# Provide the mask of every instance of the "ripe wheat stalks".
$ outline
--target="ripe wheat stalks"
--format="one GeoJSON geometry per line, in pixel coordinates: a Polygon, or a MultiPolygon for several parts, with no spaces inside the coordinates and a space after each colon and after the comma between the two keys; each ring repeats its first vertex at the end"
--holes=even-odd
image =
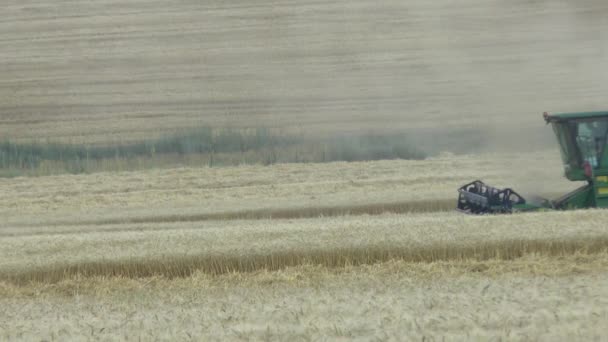
{"type": "Polygon", "coordinates": [[[475,260],[480,261],[493,259],[504,260],[511,260],[530,254],[555,257],[577,254],[587,254],[604,253],[608,251],[608,236],[566,239],[530,240],[523,239],[481,243],[459,243],[437,244],[432,246],[407,248],[402,246],[381,245],[365,247],[347,247],[326,249],[279,251],[266,254],[261,253],[244,255],[198,255],[163,257],[137,258],[106,261],[92,261],[12,271],[0,273],[0,280],[21,285],[34,282],[47,283],[55,283],[69,278],[80,277],[116,277],[137,278],[159,276],[170,278],[187,277],[196,272],[202,272],[213,275],[240,272],[250,272],[262,270],[272,271],[302,265],[319,265],[329,267],[339,267],[363,265],[398,260],[415,263],[426,262],[475,260]]]}

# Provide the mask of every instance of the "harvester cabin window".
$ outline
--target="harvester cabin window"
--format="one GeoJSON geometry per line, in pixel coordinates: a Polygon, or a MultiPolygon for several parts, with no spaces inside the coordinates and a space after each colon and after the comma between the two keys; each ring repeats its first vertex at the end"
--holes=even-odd
{"type": "Polygon", "coordinates": [[[583,121],[578,123],[576,139],[583,161],[587,162],[594,168],[598,168],[602,163],[602,158],[604,153],[608,135],[608,121],[604,120],[594,120],[590,121],[583,121]]]}
{"type": "Polygon", "coordinates": [[[569,168],[577,168],[582,166],[582,162],[579,158],[579,153],[577,153],[576,138],[577,124],[573,122],[567,123],[554,123],[553,127],[559,142],[560,150],[563,162],[569,168]]]}

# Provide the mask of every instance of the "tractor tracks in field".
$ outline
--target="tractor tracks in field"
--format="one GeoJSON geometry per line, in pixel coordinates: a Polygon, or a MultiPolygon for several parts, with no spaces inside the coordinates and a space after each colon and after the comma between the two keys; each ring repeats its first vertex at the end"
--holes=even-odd
{"type": "Polygon", "coordinates": [[[455,199],[443,199],[441,200],[427,200],[349,205],[320,206],[316,207],[272,208],[206,213],[174,214],[125,217],[108,217],[84,220],[71,220],[17,224],[13,224],[9,227],[22,228],[54,228],[55,230],[40,229],[28,230],[16,230],[4,231],[0,228],[0,237],[73,234],[96,233],[103,231],[133,231],[166,230],[171,228],[165,226],[161,227],[155,226],[150,227],[136,226],[124,227],[129,225],[171,223],[178,223],[216,221],[285,219],[300,219],[324,217],[372,215],[379,215],[389,213],[398,214],[439,212],[453,210],[455,206],[455,199]],[[83,226],[110,226],[103,229],[82,229],[83,226]],[[68,227],[79,227],[72,229],[68,227]],[[55,229],[65,227],[65,229],[55,229]]]}

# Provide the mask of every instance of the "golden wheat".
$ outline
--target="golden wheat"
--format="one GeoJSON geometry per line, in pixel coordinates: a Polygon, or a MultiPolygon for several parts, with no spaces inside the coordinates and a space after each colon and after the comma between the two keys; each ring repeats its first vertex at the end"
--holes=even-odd
{"type": "Polygon", "coordinates": [[[576,253],[599,253],[608,249],[608,228],[603,224],[608,218],[608,213],[590,210],[574,212],[540,213],[502,217],[472,217],[454,213],[367,216],[333,217],[293,220],[224,221],[168,223],[136,223],[106,225],[38,227],[23,227],[0,230],[1,252],[0,279],[21,283],[34,282],[56,282],[69,277],[117,276],[137,278],[160,275],[172,278],[188,276],[199,270],[211,274],[254,271],[262,269],[273,270],[310,263],[333,267],[374,263],[397,259],[413,262],[468,259],[512,259],[528,254],[560,256],[576,253]]]}
{"type": "Polygon", "coordinates": [[[384,161],[367,163],[295,164],[209,169],[181,169],[86,175],[27,178],[0,181],[6,219],[0,233],[4,248],[0,270],[4,279],[20,282],[33,280],[54,282],[74,276],[112,276],[141,277],[160,275],[171,277],[187,276],[199,270],[214,274],[238,271],[272,270],[308,263],[335,266],[381,262],[397,258],[410,261],[432,261],[471,258],[485,259],[498,257],[509,259],[529,253],[564,255],[582,251],[594,254],[604,249],[606,237],[601,222],[605,215],[601,212],[531,214],[522,216],[479,218],[451,214],[357,217],[339,215],[426,212],[452,210],[458,185],[482,175],[484,179],[506,182],[511,173],[501,168],[506,162],[526,163],[552,192],[572,186],[544,168],[548,164],[559,164],[553,154],[530,153],[518,155],[489,155],[439,158],[423,161],[384,161]],[[287,220],[312,216],[310,220],[287,220]]]}
{"type": "MultiPolygon", "coordinates": [[[[562,180],[558,151],[508,155],[465,156],[421,161],[230,167],[225,169],[191,168],[0,180],[0,340],[357,340],[602,340],[608,320],[608,214],[602,211],[555,212],[495,217],[470,217],[446,212],[460,184],[480,178],[498,186],[512,186],[523,193],[560,194],[577,186],[562,180]]],[[[336,132],[395,131],[431,136],[465,129],[480,135],[479,149],[493,150],[498,145],[534,146],[543,124],[537,113],[547,110],[604,109],[607,81],[597,67],[605,64],[606,1],[592,0],[575,6],[566,2],[447,1],[355,1],[313,2],[183,1],[179,2],[110,0],[90,2],[60,0],[4,3],[0,27],[3,66],[0,84],[0,136],[17,142],[44,141],[89,144],[140,141],[195,127],[271,127],[287,134],[329,137],[336,132]]],[[[146,160],[127,160],[99,168],[129,168],[146,160]]]]}
{"type": "Polygon", "coordinates": [[[576,186],[562,178],[558,151],[548,151],[544,153],[506,154],[490,154],[475,156],[449,156],[421,161],[392,161],[316,164],[290,164],[265,166],[246,166],[222,168],[183,168],[116,173],[104,173],[74,176],[70,175],[29,178],[0,179],[0,212],[5,220],[0,226],[17,226],[36,224],[99,223],[191,221],[230,218],[303,217],[356,213],[380,213],[384,211],[403,212],[445,210],[455,206],[456,189],[466,182],[481,179],[497,186],[510,186],[524,193],[552,195],[564,193],[576,186]],[[528,165],[524,174],[516,174],[504,165],[528,165]]]}
{"type": "Polygon", "coordinates": [[[536,327],[544,325],[560,336],[591,339],[599,334],[605,306],[591,299],[603,295],[608,243],[604,211],[556,212],[506,216],[477,217],[441,212],[455,203],[455,189],[464,182],[478,178],[500,185],[535,185],[532,178],[527,183],[504,168],[505,163],[525,163],[545,187],[532,188],[545,194],[565,191],[574,185],[563,181],[558,171],[547,171],[546,165],[560,165],[556,152],[547,154],[495,155],[438,158],[424,161],[391,161],[313,165],[248,166],[217,169],[180,169],[0,180],[4,220],[0,228],[0,305],[7,309],[0,316],[0,336],[4,339],[132,339],[273,339],[308,340],[323,336],[391,339],[396,337],[479,338],[525,336],[550,338],[556,336],[536,327]],[[507,313],[490,317],[481,313],[495,312],[511,302],[511,309],[528,311],[530,325],[522,325],[507,313]],[[533,296],[538,276],[549,276],[541,288],[554,299],[549,303],[533,296]],[[338,216],[334,215],[438,210],[428,214],[338,216]],[[546,311],[567,310],[571,325],[560,324],[561,316],[545,316],[546,311]],[[583,301],[574,295],[582,284],[590,284],[583,301]],[[487,293],[500,297],[502,301],[482,302],[487,293]],[[430,308],[436,309],[414,316],[406,313],[430,308]],[[199,317],[208,317],[206,323],[194,323],[199,317]],[[276,317],[293,315],[293,320],[276,317]]]}
{"type": "Polygon", "coordinates": [[[5,220],[0,229],[0,304],[5,309],[0,316],[0,339],[144,339],[229,340],[266,339],[308,340],[321,338],[418,339],[560,338],[591,339],[599,337],[607,315],[603,301],[608,282],[608,232],[604,226],[608,213],[596,210],[501,216],[473,217],[451,212],[368,216],[315,216],[447,209],[459,184],[479,176],[499,185],[522,181],[503,169],[505,162],[526,163],[546,187],[538,191],[555,192],[573,186],[542,167],[556,162],[556,155],[526,154],[518,156],[496,155],[439,158],[434,160],[298,165],[253,166],[219,169],[180,169],[104,174],[13,179],[1,181],[5,220]]]}
{"type": "Polygon", "coordinates": [[[127,278],[91,278],[66,280],[54,285],[17,287],[0,283],[1,323],[0,340],[115,340],[279,340],[302,341],[322,339],[439,340],[602,340],[608,315],[605,299],[608,295],[608,253],[593,256],[575,255],[557,259],[529,256],[514,261],[456,262],[415,264],[397,261],[375,265],[331,269],[313,266],[296,267],[276,272],[237,273],[218,276],[195,273],[189,278],[168,280],[164,278],[131,279],[127,278]]]}

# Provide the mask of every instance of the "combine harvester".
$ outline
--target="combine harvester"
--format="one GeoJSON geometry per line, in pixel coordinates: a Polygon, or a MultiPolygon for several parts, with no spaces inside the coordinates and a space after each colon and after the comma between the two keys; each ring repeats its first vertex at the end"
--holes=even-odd
{"type": "Polygon", "coordinates": [[[551,209],[560,210],[588,208],[608,208],[608,112],[588,112],[586,113],[544,114],[545,121],[552,126],[560,146],[561,154],[564,164],[566,178],[572,181],[588,181],[586,185],[555,200],[542,200],[537,203],[530,203],[512,189],[498,189],[487,185],[480,181],[476,181],[465,185],[459,189],[458,210],[466,213],[475,214],[509,213],[551,209]]]}

